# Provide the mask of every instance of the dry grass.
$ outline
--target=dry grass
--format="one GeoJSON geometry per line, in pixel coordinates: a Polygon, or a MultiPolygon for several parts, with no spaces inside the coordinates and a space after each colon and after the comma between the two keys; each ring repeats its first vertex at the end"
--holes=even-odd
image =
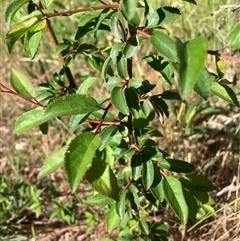
{"type": "MultiPolygon", "coordinates": [[[[199,124],[210,127],[213,131],[206,135],[186,135],[183,125],[177,121],[176,116],[172,116],[161,129],[165,129],[166,136],[161,140],[161,147],[175,157],[185,159],[197,165],[198,172],[208,176],[219,189],[211,194],[216,203],[214,207],[217,214],[203,221],[190,232],[186,232],[190,227],[179,227],[170,210],[166,210],[159,220],[171,225],[170,240],[203,241],[240,241],[240,202],[239,198],[240,188],[240,120],[239,109],[230,107],[219,100],[217,106],[225,105],[226,112],[210,116],[200,115],[194,116],[190,129],[199,124]]],[[[26,134],[16,135],[12,132],[16,118],[25,111],[34,107],[21,100],[7,94],[0,93],[1,114],[0,125],[0,175],[4,175],[13,182],[21,178],[26,185],[33,185],[40,189],[44,187],[46,192],[41,197],[46,203],[42,214],[37,220],[32,212],[28,212],[25,224],[16,226],[12,231],[13,235],[27,234],[30,240],[37,240],[33,237],[38,236],[40,241],[55,240],[100,240],[104,237],[110,237],[106,232],[106,227],[102,210],[89,210],[88,206],[82,206],[77,212],[81,225],[70,225],[57,219],[48,222],[52,202],[47,202],[46,196],[51,195],[52,188],[56,188],[59,193],[58,200],[64,202],[77,202],[76,198],[70,194],[65,174],[61,169],[43,180],[37,180],[38,173],[46,157],[55,149],[63,145],[67,138],[66,130],[60,125],[51,126],[48,135],[44,136],[36,129],[26,134]],[[96,223],[91,232],[86,233],[87,225],[85,221],[85,211],[91,211],[96,214],[96,223]]],[[[3,43],[4,35],[3,31],[5,27],[1,26],[1,59],[0,66],[1,72],[0,81],[10,87],[8,77],[11,68],[22,69],[32,78],[35,86],[45,79],[51,79],[51,74],[59,68],[58,62],[47,55],[40,55],[37,64],[29,61],[26,57],[20,58],[22,50],[19,44],[13,56],[9,56],[3,43]]],[[[199,32],[208,36],[210,27],[207,13],[202,13],[203,9],[198,13],[195,7],[191,11],[187,8],[185,14],[190,14],[185,18],[187,23],[184,23],[185,31],[179,33],[178,37],[188,39],[195,34],[196,26],[202,25],[199,32]],[[195,14],[201,14],[202,18],[195,18],[195,14]]],[[[148,69],[146,65],[136,66],[140,74],[145,72],[152,82],[161,83],[158,75],[148,69]]],[[[236,72],[239,84],[239,65],[227,63],[227,76],[232,80],[236,72]]],[[[219,39],[226,34],[215,21],[216,33],[216,39],[212,41],[212,48],[217,48],[219,39]]],[[[81,198],[88,194],[83,183],[79,188],[81,198]]],[[[219,1],[214,1],[215,5],[208,12],[216,10],[219,1]]],[[[115,232],[111,236],[114,240],[117,234],[115,232]]],[[[210,104],[214,103],[216,99],[212,98],[210,104]]],[[[215,69],[210,62],[209,68],[215,69]]],[[[3,219],[0,224],[5,224],[3,219]]],[[[240,88],[238,84],[238,93],[240,88]]],[[[179,26],[172,26],[178,28],[179,26]]]]}

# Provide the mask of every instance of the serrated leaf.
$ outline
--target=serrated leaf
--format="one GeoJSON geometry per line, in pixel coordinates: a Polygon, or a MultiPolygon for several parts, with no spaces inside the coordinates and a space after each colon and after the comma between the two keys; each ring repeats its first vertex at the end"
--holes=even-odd
{"type": "Polygon", "coordinates": [[[5,22],[8,29],[10,25],[10,24],[13,19],[14,16],[21,7],[25,4],[29,2],[29,0],[17,0],[15,1],[10,4],[6,10],[5,15],[5,22]]]}
{"type": "Polygon", "coordinates": [[[107,9],[103,9],[101,13],[99,15],[96,21],[95,27],[94,30],[95,31],[99,29],[99,27],[101,24],[113,11],[111,8],[105,8],[107,9]]]}
{"type": "Polygon", "coordinates": [[[123,54],[124,54],[126,58],[129,58],[133,56],[137,49],[139,44],[138,36],[136,35],[134,35],[130,37],[127,41],[125,46],[123,50],[123,54]]]}
{"type": "Polygon", "coordinates": [[[194,91],[200,95],[204,100],[207,100],[209,96],[211,88],[211,84],[216,78],[216,76],[208,71],[206,68],[203,68],[198,78],[197,79],[194,87],[194,91]]]}
{"type": "Polygon", "coordinates": [[[154,171],[153,164],[152,160],[144,161],[143,159],[142,170],[142,178],[143,184],[145,188],[145,189],[149,189],[151,186],[153,182],[154,178],[154,171]]]}
{"type": "Polygon", "coordinates": [[[237,98],[236,95],[232,89],[228,86],[227,85],[216,82],[212,82],[211,85],[211,92],[230,103],[235,105],[239,107],[240,106],[237,98]]]}
{"type": "Polygon", "coordinates": [[[86,199],[86,202],[91,205],[101,207],[99,208],[103,208],[110,204],[111,204],[115,201],[111,198],[109,198],[99,193],[98,193],[96,194],[95,194],[91,196],[86,199]]]}
{"type": "Polygon", "coordinates": [[[12,68],[10,78],[11,85],[16,92],[23,96],[27,98],[31,98],[35,96],[35,90],[30,80],[22,73],[12,68]]]}
{"type": "Polygon", "coordinates": [[[187,222],[189,213],[188,208],[188,206],[185,199],[183,189],[181,182],[174,177],[170,176],[169,176],[163,179],[163,187],[166,199],[178,218],[182,221],[182,222],[184,226],[187,222]]]}
{"type": "Polygon", "coordinates": [[[24,114],[19,117],[15,123],[14,128],[14,133],[18,134],[21,133],[25,132],[48,121],[48,119],[44,118],[45,111],[41,108],[37,108],[37,109],[32,110],[24,113],[24,114]]]}
{"type": "Polygon", "coordinates": [[[172,39],[167,35],[162,32],[155,30],[153,33],[153,34],[150,39],[151,44],[152,44],[157,51],[165,57],[167,58],[171,61],[176,62],[178,61],[176,48],[175,41],[172,39]]]}
{"type": "Polygon", "coordinates": [[[76,93],[79,94],[86,94],[91,86],[95,84],[98,80],[98,78],[94,77],[90,77],[88,78],[81,84],[76,93]]]}
{"type": "Polygon", "coordinates": [[[100,140],[99,136],[96,135],[90,132],[85,132],[80,135],[75,137],[71,142],[66,152],[65,159],[65,167],[72,192],[75,192],[79,183],[89,167],[89,166],[92,162],[95,155],[96,150],[98,149],[101,144],[101,140],[100,140]]]}
{"type": "Polygon", "coordinates": [[[92,163],[92,165],[88,170],[87,169],[86,176],[89,182],[97,192],[98,192],[105,196],[110,197],[117,201],[119,198],[118,194],[119,192],[116,176],[114,174],[111,168],[102,160],[95,158],[92,163]]]}
{"type": "Polygon", "coordinates": [[[184,187],[192,191],[203,192],[209,192],[217,189],[211,182],[210,180],[205,177],[200,175],[188,175],[186,176],[181,178],[180,181],[184,187]]]}
{"type": "Polygon", "coordinates": [[[240,23],[238,23],[233,29],[230,34],[228,38],[228,39],[227,43],[228,47],[236,49],[240,49],[240,23]]]}
{"type": "Polygon", "coordinates": [[[6,36],[6,44],[8,48],[9,53],[13,53],[12,52],[14,45],[18,39],[24,35],[31,27],[39,21],[37,17],[32,17],[28,19],[17,24],[9,31],[8,32],[6,36]]]}
{"type": "Polygon", "coordinates": [[[118,25],[119,15],[119,11],[116,11],[113,15],[112,13],[110,26],[111,32],[116,38],[121,39],[122,39],[122,35],[120,31],[119,30],[118,25]]]}
{"type": "Polygon", "coordinates": [[[55,117],[59,117],[65,115],[70,115],[85,114],[90,113],[99,109],[98,103],[92,98],[85,95],[71,94],[55,100],[55,101],[51,102],[47,107],[44,118],[50,119],[55,117]]]}
{"type": "Polygon", "coordinates": [[[140,109],[138,97],[137,93],[134,88],[129,87],[131,88],[126,88],[125,91],[125,95],[127,104],[129,109],[132,114],[133,114],[134,118],[138,119],[139,117],[139,109],[140,109]]]}
{"type": "Polygon", "coordinates": [[[117,58],[117,70],[119,75],[122,79],[126,79],[127,75],[127,62],[125,56],[121,53],[120,53],[117,58]]]}
{"type": "Polygon", "coordinates": [[[46,160],[38,175],[38,178],[42,178],[52,173],[60,167],[64,165],[64,156],[67,149],[67,146],[64,147],[59,149],[53,152],[46,160]]]}
{"type": "Polygon", "coordinates": [[[129,113],[129,112],[126,100],[125,99],[124,93],[121,87],[114,87],[111,94],[111,101],[114,106],[121,112],[126,115],[130,114],[129,113]]]}
{"type": "Polygon", "coordinates": [[[180,94],[183,99],[184,99],[193,88],[204,66],[205,60],[206,60],[207,50],[207,45],[203,37],[199,37],[189,41],[185,46],[178,40],[177,41],[177,48],[179,60],[179,71],[180,79],[179,77],[180,94]]]}
{"type": "Polygon", "coordinates": [[[101,135],[102,143],[99,149],[101,151],[107,146],[116,133],[118,128],[117,126],[110,126],[105,128],[101,131],[101,135]]]}
{"type": "Polygon", "coordinates": [[[162,159],[159,163],[160,166],[164,169],[166,169],[170,171],[176,172],[180,172],[185,173],[191,172],[195,170],[195,167],[191,164],[185,161],[175,159],[171,159],[167,158],[166,159],[162,159]]]}
{"type": "Polygon", "coordinates": [[[107,214],[106,222],[107,226],[107,229],[109,233],[118,226],[120,219],[120,218],[117,213],[116,210],[116,204],[113,204],[109,210],[107,214]]]}

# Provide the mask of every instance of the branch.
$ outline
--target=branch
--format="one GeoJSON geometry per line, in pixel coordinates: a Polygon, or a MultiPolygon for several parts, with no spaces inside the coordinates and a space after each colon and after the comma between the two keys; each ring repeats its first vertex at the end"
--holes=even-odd
{"type": "Polygon", "coordinates": [[[60,12],[53,13],[49,14],[45,14],[41,19],[41,20],[48,19],[53,17],[62,16],[70,16],[77,13],[90,11],[94,11],[98,10],[111,8],[118,9],[119,9],[119,5],[113,4],[103,4],[105,5],[89,7],[77,9],[71,10],[60,12]]]}
{"type": "Polygon", "coordinates": [[[7,93],[12,94],[30,103],[43,108],[45,108],[47,107],[43,105],[36,100],[34,101],[30,99],[23,96],[7,87],[1,83],[0,82],[0,86],[3,90],[1,91],[7,93]]]}
{"type": "MultiPolygon", "coordinates": [[[[61,63],[64,68],[66,76],[67,76],[68,81],[71,88],[77,89],[77,85],[76,84],[72,74],[70,68],[65,66],[66,62],[63,56],[62,57],[62,53],[59,53],[58,56],[61,63]]],[[[58,45],[58,41],[55,34],[54,33],[49,20],[47,19],[45,28],[45,32],[46,32],[48,36],[50,41],[55,49],[56,49],[58,45]]],[[[43,7],[42,6],[41,1],[38,6],[37,4],[37,8],[42,12],[43,7]]],[[[46,16],[45,14],[44,16],[46,16]]]]}
{"type": "Polygon", "coordinates": [[[207,53],[211,55],[213,55],[227,59],[234,61],[240,64],[240,58],[235,56],[225,54],[217,52],[219,51],[217,50],[218,51],[208,50],[207,53]]]}

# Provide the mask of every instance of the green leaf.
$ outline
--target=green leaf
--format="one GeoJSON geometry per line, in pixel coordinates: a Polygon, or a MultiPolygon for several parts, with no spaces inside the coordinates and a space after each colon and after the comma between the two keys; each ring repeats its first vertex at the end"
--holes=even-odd
{"type": "Polygon", "coordinates": [[[163,181],[160,171],[156,165],[154,163],[153,167],[154,165],[154,178],[153,183],[150,189],[152,194],[153,194],[154,197],[162,203],[164,200],[164,196],[165,198],[164,194],[163,185],[163,181]]]}
{"type": "Polygon", "coordinates": [[[106,81],[107,77],[108,70],[112,70],[110,68],[111,58],[109,55],[104,62],[102,66],[101,74],[104,81],[106,81]]]}
{"type": "Polygon", "coordinates": [[[200,37],[193,39],[188,42],[184,46],[178,39],[177,42],[177,48],[180,65],[179,63],[179,71],[180,79],[179,77],[180,94],[183,99],[184,99],[193,88],[204,66],[205,60],[206,60],[207,50],[207,45],[203,37],[200,37]]]}
{"type": "Polygon", "coordinates": [[[154,28],[159,26],[163,24],[164,23],[172,22],[173,21],[179,17],[181,15],[179,9],[173,7],[167,6],[160,8],[155,11],[151,13],[147,16],[147,28],[154,28]]]}
{"type": "Polygon", "coordinates": [[[130,114],[129,113],[129,112],[126,100],[125,99],[124,92],[123,94],[123,89],[120,87],[114,87],[111,94],[111,101],[114,106],[121,112],[126,115],[130,114]]]}
{"type": "Polygon", "coordinates": [[[90,77],[85,80],[84,81],[80,86],[76,93],[79,94],[87,94],[88,91],[91,86],[95,84],[98,80],[98,78],[94,77],[90,77]]]}
{"type": "Polygon", "coordinates": [[[138,97],[137,93],[134,88],[130,87],[131,88],[126,88],[125,91],[125,95],[127,104],[129,109],[132,114],[133,114],[134,118],[138,119],[139,117],[139,109],[140,109],[138,97]]]}
{"type": "Polygon", "coordinates": [[[38,178],[42,178],[52,173],[60,167],[64,165],[64,156],[66,152],[67,148],[67,146],[64,147],[59,149],[53,152],[46,160],[38,175],[38,178]]]}
{"type": "Polygon", "coordinates": [[[186,176],[181,178],[180,181],[184,187],[190,190],[200,192],[209,192],[217,189],[206,177],[199,175],[188,175],[186,176]]]}
{"type": "Polygon", "coordinates": [[[132,177],[135,181],[139,179],[141,177],[142,165],[142,156],[140,154],[136,153],[132,156],[131,161],[132,177]]]}
{"type": "Polygon", "coordinates": [[[191,192],[184,190],[184,193],[185,199],[187,203],[189,212],[188,216],[190,220],[194,222],[196,220],[196,216],[199,208],[196,200],[192,194],[191,192]]]}
{"type": "Polygon", "coordinates": [[[128,83],[128,87],[132,87],[136,89],[140,88],[142,84],[140,81],[134,78],[131,78],[128,83]]]}
{"type": "Polygon", "coordinates": [[[207,100],[209,96],[211,88],[211,84],[216,78],[216,76],[208,71],[206,68],[203,68],[198,78],[197,79],[194,87],[194,91],[200,95],[204,100],[207,100]]]}
{"type": "Polygon", "coordinates": [[[29,0],[18,0],[14,1],[10,4],[6,10],[5,15],[5,22],[8,29],[12,20],[13,20],[14,16],[23,5],[29,2],[29,0]]]}
{"type": "Polygon", "coordinates": [[[24,35],[31,27],[39,21],[37,17],[32,17],[28,19],[17,24],[9,31],[8,32],[6,36],[6,44],[8,48],[9,53],[13,53],[12,52],[14,45],[18,39],[24,35]]]}
{"type": "Polygon", "coordinates": [[[41,108],[37,108],[37,109],[32,110],[24,113],[24,114],[19,117],[15,123],[14,128],[14,133],[18,134],[21,133],[25,132],[48,121],[48,119],[44,118],[45,111],[41,108]]]}
{"type": "Polygon", "coordinates": [[[166,159],[162,159],[159,163],[160,166],[164,169],[166,169],[170,171],[176,172],[180,172],[185,173],[191,172],[195,170],[195,167],[191,164],[185,161],[175,159],[171,159],[167,158],[166,159]]]}
{"type": "Polygon", "coordinates": [[[103,160],[95,158],[92,163],[92,166],[87,170],[86,175],[87,179],[91,185],[92,185],[95,190],[103,195],[111,198],[117,201],[119,198],[118,194],[119,192],[116,176],[114,174],[112,170],[103,160]]]}
{"type": "Polygon", "coordinates": [[[194,0],[182,0],[196,5],[197,5],[197,2],[194,0]]]}
{"type": "Polygon", "coordinates": [[[187,222],[189,213],[188,208],[188,206],[186,202],[184,194],[183,189],[181,182],[174,177],[170,176],[169,176],[163,179],[163,187],[166,199],[178,218],[182,221],[182,222],[184,226],[187,222]]]}
{"type": "Polygon", "coordinates": [[[43,1],[46,8],[55,0],[45,0],[43,1]]]}
{"type": "Polygon", "coordinates": [[[216,82],[212,82],[211,85],[211,92],[218,96],[219,97],[230,103],[235,105],[239,107],[240,106],[237,98],[236,95],[232,89],[228,86],[227,85],[216,82]]]}
{"type": "Polygon", "coordinates": [[[144,161],[143,159],[142,168],[142,176],[143,184],[145,188],[145,189],[149,189],[151,186],[153,182],[154,178],[154,171],[153,164],[152,160],[144,161]]]}
{"type": "Polygon", "coordinates": [[[50,119],[55,117],[59,117],[65,115],[74,115],[81,114],[90,113],[99,109],[98,104],[94,99],[85,95],[71,94],[55,100],[55,101],[51,102],[47,107],[44,118],[50,119]]]}
{"type": "Polygon", "coordinates": [[[198,200],[203,204],[204,204],[208,203],[209,199],[209,196],[207,192],[203,192],[191,191],[192,195],[194,195],[197,200],[198,200]]]}
{"type": "Polygon", "coordinates": [[[119,75],[122,79],[126,79],[127,75],[127,64],[125,56],[121,53],[120,53],[117,58],[117,70],[119,75]]]}
{"type": "Polygon", "coordinates": [[[112,60],[114,64],[117,64],[119,53],[119,52],[122,48],[123,47],[123,43],[117,43],[111,48],[110,55],[112,60]]]}
{"type": "Polygon", "coordinates": [[[101,72],[101,71],[104,61],[103,59],[95,55],[89,55],[88,57],[88,61],[91,66],[92,67],[101,72]]]}
{"type": "Polygon", "coordinates": [[[12,68],[10,78],[11,85],[16,92],[23,96],[27,98],[31,98],[35,96],[35,90],[30,80],[22,73],[12,68]]]}
{"type": "Polygon", "coordinates": [[[238,23],[233,29],[230,34],[227,41],[227,46],[234,49],[240,49],[240,23],[238,23]]]}
{"type": "Polygon", "coordinates": [[[151,96],[150,98],[150,102],[151,102],[154,108],[158,115],[159,115],[159,113],[163,116],[165,115],[168,119],[169,115],[168,106],[164,100],[160,98],[159,98],[156,96],[151,96]]]}
{"type": "Polygon", "coordinates": [[[105,128],[101,131],[101,135],[102,143],[99,149],[101,151],[107,146],[116,133],[118,128],[117,126],[110,126],[105,128]]]}
{"type": "Polygon", "coordinates": [[[103,208],[110,204],[111,204],[115,201],[111,198],[109,198],[100,194],[101,193],[96,193],[98,194],[95,194],[91,196],[86,199],[86,202],[91,205],[101,207],[99,208],[103,208]]]}
{"type": "Polygon", "coordinates": [[[130,202],[132,209],[135,209],[133,210],[138,211],[140,206],[140,202],[138,194],[139,191],[137,187],[132,184],[129,187],[129,191],[131,192],[128,192],[128,199],[130,202]]]}
{"type": "Polygon", "coordinates": [[[144,220],[140,220],[139,225],[141,230],[145,235],[149,235],[149,228],[147,224],[144,220]]]}
{"type": "Polygon", "coordinates": [[[72,134],[80,125],[81,124],[84,122],[89,115],[90,114],[80,114],[76,115],[73,115],[70,120],[69,123],[69,129],[72,134]]]}
{"type": "Polygon", "coordinates": [[[119,11],[116,11],[113,15],[112,13],[110,26],[111,32],[116,38],[121,39],[122,39],[122,35],[120,31],[119,30],[118,25],[119,15],[119,11]]]}
{"type": "Polygon", "coordinates": [[[24,47],[27,54],[28,55],[29,55],[31,59],[35,59],[34,58],[38,50],[40,43],[40,42],[42,35],[42,31],[40,31],[32,33],[29,31],[25,34],[24,39],[24,47]]]}
{"type": "Polygon", "coordinates": [[[100,138],[96,135],[90,132],[85,132],[80,135],[75,137],[70,143],[65,155],[65,167],[72,192],[75,192],[79,183],[89,167],[89,166],[93,160],[93,158],[97,149],[101,144],[101,142],[100,138]]]}
{"type": "Polygon", "coordinates": [[[153,69],[159,72],[170,85],[174,84],[173,83],[173,74],[174,76],[173,70],[170,64],[161,57],[156,55],[151,55],[143,58],[153,69]]]}
{"type": "Polygon", "coordinates": [[[130,37],[127,41],[125,46],[123,50],[123,54],[124,54],[126,58],[129,58],[133,56],[137,49],[139,44],[139,41],[137,35],[134,35],[130,37]]]}
{"type": "Polygon", "coordinates": [[[88,23],[99,16],[99,12],[96,12],[92,11],[90,12],[84,13],[82,14],[78,23],[79,28],[80,27],[83,27],[88,23]]]}
{"type": "Polygon", "coordinates": [[[99,27],[101,24],[113,11],[111,8],[105,8],[107,9],[103,9],[101,13],[99,15],[96,22],[94,30],[95,31],[99,29],[99,27]]]}
{"type": "Polygon", "coordinates": [[[123,218],[125,214],[125,210],[126,196],[127,192],[126,190],[122,190],[119,197],[119,201],[116,204],[116,209],[118,216],[119,214],[120,219],[124,219],[123,218]]]}
{"type": "Polygon", "coordinates": [[[138,0],[130,0],[132,1],[126,0],[121,0],[120,3],[120,7],[122,12],[126,19],[130,21],[131,20],[133,19],[135,14],[136,14],[136,11],[138,0]]]}
{"type": "Polygon", "coordinates": [[[110,234],[114,228],[115,229],[118,225],[120,220],[120,217],[118,215],[116,211],[116,204],[113,204],[107,213],[106,223],[107,225],[107,229],[110,234]]]}
{"type": "Polygon", "coordinates": [[[151,44],[152,44],[157,51],[165,57],[169,59],[171,61],[176,62],[178,61],[176,49],[175,41],[172,39],[167,35],[162,32],[155,30],[154,30],[153,34],[150,39],[151,44]]]}

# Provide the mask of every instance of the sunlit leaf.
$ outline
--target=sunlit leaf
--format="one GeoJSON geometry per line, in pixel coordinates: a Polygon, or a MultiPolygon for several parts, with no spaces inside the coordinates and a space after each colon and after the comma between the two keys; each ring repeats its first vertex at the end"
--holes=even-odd
{"type": "Polygon", "coordinates": [[[167,158],[166,159],[162,159],[159,163],[160,166],[164,169],[166,169],[175,172],[181,172],[186,173],[194,171],[195,167],[191,164],[185,161],[175,159],[171,159],[167,158]]]}
{"type": "Polygon", "coordinates": [[[105,196],[110,197],[117,201],[119,197],[118,196],[119,191],[116,177],[113,172],[111,168],[102,160],[95,158],[92,163],[91,167],[87,170],[86,175],[87,178],[89,182],[93,187],[94,189],[100,193],[105,196]]]}
{"type": "Polygon", "coordinates": [[[113,231],[112,230],[116,228],[117,227],[120,220],[120,218],[117,213],[116,208],[116,204],[113,204],[107,213],[106,223],[107,225],[107,229],[109,233],[113,231]]]}
{"type": "Polygon", "coordinates": [[[228,38],[227,44],[229,48],[230,47],[236,49],[240,49],[240,23],[238,23],[233,29],[230,34],[228,38]]]}
{"type": "Polygon", "coordinates": [[[165,195],[166,198],[168,202],[178,218],[182,221],[182,222],[184,226],[187,222],[189,213],[188,206],[186,202],[184,194],[183,189],[181,182],[174,177],[170,176],[169,176],[163,179],[163,187],[165,195]]]}
{"type": "Polygon", "coordinates": [[[48,119],[44,117],[45,112],[42,108],[38,108],[33,110],[25,112],[24,114],[19,117],[15,123],[14,128],[14,133],[18,133],[17,134],[25,132],[48,121],[48,119]]]}
{"type": "Polygon", "coordinates": [[[153,33],[153,34],[150,39],[151,43],[157,51],[165,57],[167,58],[171,61],[176,62],[178,61],[176,47],[175,41],[167,35],[160,31],[156,30],[153,33]]]}
{"type": "Polygon", "coordinates": [[[179,66],[179,70],[180,80],[179,78],[180,94],[183,99],[184,99],[193,88],[204,66],[205,61],[206,59],[207,49],[207,45],[203,37],[199,37],[194,39],[193,39],[186,43],[186,45],[182,44],[179,39],[178,41],[177,39],[177,48],[180,65],[179,66]]]}
{"type": "Polygon", "coordinates": [[[111,94],[111,99],[112,103],[118,110],[124,114],[128,115],[129,113],[128,107],[126,101],[124,94],[124,93],[121,87],[114,87],[111,94]]]}
{"type": "Polygon", "coordinates": [[[42,178],[50,174],[56,170],[60,167],[64,165],[64,156],[66,152],[67,148],[67,146],[65,146],[53,152],[46,160],[38,175],[38,178],[42,178]]]}
{"type": "Polygon", "coordinates": [[[85,95],[71,94],[55,100],[55,101],[51,102],[47,107],[46,112],[44,117],[50,119],[50,118],[59,117],[65,115],[74,115],[81,114],[90,113],[99,109],[98,104],[94,98],[88,97],[85,95]]]}
{"type": "Polygon", "coordinates": [[[12,68],[10,78],[11,85],[16,92],[23,96],[27,98],[31,98],[35,96],[35,90],[33,86],[31,81],[22,73],[12,68]]]}
{"type": "Polygon", "coordinates": [[[239,107],[240,106],[237,98],[236,95],[232,89],[228,86],[227,85],[216,82],[212,82],[211,85],[211,92],[230,103],[235,105],[239,107]]]}
{"type": "Polygon", "coordinates": [[[70,143],[65,155],[65,168],[67,173],[68,179],[72,192],[75,192],[79,183],[89,167],[93,160],[93,158],[98,147],[100,146],[101,142],[99,136],[98,136],[93,133],[89,132],[85,132],[80,135],[75,137],[70,143]]]}

